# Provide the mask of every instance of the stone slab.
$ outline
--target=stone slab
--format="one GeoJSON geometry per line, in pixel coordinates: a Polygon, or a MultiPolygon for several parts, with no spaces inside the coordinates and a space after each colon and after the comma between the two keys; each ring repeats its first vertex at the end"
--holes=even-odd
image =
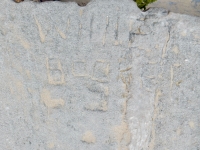
{"type": "Polygon", "coordinates": [[[11,149],[16,150],[87,150],[168,150],[196,150],[200,148],[200,103],[199,99],[200,95],[200,75],[199,71],[200,57],[200,18],[171,13],[166,10],[155,8],[142,13],[131,0],[92,1],[85,7],[80,7],[75,3],[46,2],[41,4],[30,2],[17,4],[9,0],[0,0],[0,88],[0,113],[0,138],[0,149],[5,150],[11,149]]]}
{"type": "Polygon", "coordinates": [[[157,0],[156,2],[151,4],[151,5],[148,6],[151,7],[159,7],[167,9],[173,12],[186,14],[198,16],[200,17],[200,0],[157,0]]]}

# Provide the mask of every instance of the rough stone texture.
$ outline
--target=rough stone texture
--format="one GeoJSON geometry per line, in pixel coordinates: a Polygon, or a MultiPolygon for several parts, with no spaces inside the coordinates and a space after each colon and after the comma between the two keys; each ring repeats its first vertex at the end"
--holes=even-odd
{"type": "Polygon", "coordinates": [[[174,12],[187,14],[191,15],[200,16],[200,0],[157,0],[156,2],[151,4],[151,5],[148,6],[151,7],[161,7],[166,9],[170,9],[169,10],[174,12]]]}
{"type": "Polygon", "coordinates": [[[199,98],[200,84],[200,18],[171,13],[163,9],[154,8],[142,13],[131,0],[92,1],[85,7],[80,7],[75,3],[48,2],[40,4],[29,2],[17,4],[9,0],[0,0],[0,74],[0,126],[0,150],[7,150],[87,150],[196,150],[200,149],[200,102],[199,98]]]}

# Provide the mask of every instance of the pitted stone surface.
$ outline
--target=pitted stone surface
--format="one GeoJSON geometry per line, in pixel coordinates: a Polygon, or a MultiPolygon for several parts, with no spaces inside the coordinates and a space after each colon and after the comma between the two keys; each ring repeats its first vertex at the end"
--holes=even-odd
{"type": "Polygon", "coordinates": [[[1,114],[0,119],[1,123],[0,134],[0,149],[5,150],[9,149],[18,150],[47,150],[51,149],[60,150],[95,150],[165,150],[169,149],[178,150],[196,150],[200,148],[200,116],[199,86],[200,78],[199,74],[200,54],[200,18],[170,13],[163,9],[154,8],[142,13],[131,0],[92,1],[85,7],[80,7],[75,3],[48,2],[39,4],[31,2],[17,4],[9,0],[1,0],[0,5],[0,83],[0,108],[1,114]]]}
{"type": "Polygon", "coordinates": [[[157,0],[157,1],[149,5],[149,7],[159,7],[163,8],[168,9],[173,12],[180,13],[182,13],[192,15],[199,16],[200,18],[200,0],[186,0],[182,1],[178,0],[157,0]]]}

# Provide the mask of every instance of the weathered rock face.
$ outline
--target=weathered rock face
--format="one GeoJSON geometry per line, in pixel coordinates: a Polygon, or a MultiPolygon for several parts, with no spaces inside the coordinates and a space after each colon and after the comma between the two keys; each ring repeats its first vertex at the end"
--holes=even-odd
{"type": "Polygon", "coordinates": [[[160,7],[168,9],[171,11],[179,13],[182,13],[191,15],[200,16],[200,0],[157,0],[156,2],[151,4],[151,5],[148,6],[152,7],[160,7]]]}
{"type": "Polygon", "coordinates": [[[195,150],[200,148],[200,103],[199,99],[200,95],[200,76],[199,72],[200,56],[200,18],[171,13],[162,9],[151,9],[146,12],[141,12],[131,0],[92,1],[85,7],[80,7],[75,3],[65,3],[53,2],[38,4],[31,2],[26,2],[18,4],[14,3],[10,0],[0,0],[0,65],[1,69],[0,96],[1,126],[0,131],[1,137],[0,146],[2,150],[12,149],[21,150],[46,150],[50,149],[61,150],[117,150],[167,150],[195,150]]]}

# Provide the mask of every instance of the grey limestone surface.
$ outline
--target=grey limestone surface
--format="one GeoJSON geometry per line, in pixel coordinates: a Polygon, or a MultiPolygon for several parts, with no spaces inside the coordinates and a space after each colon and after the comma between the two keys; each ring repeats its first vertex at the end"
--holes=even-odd
{"type": "Polygon", "coordinates": [[[157,1],[149,5],[149,7],[159,7],[163,8],[168,9],[173,12],[182,13],[192,15],[199,16],[200,18],[200,0],[157,0],[157,1]]]}
{"type": "Polygon", "coordinates": [[[163,9],[154,8],[142,13],[132,0],[116,0],[102,1],[94,0],[85,7],[80,7],[75,3],[47,2],[43,3],[25,2],[17,4],[10,0],[0,0],[0,150],[126,150],[200,150],[200,34],[200,18],[191,16],[176,14],[163,9]]]}

